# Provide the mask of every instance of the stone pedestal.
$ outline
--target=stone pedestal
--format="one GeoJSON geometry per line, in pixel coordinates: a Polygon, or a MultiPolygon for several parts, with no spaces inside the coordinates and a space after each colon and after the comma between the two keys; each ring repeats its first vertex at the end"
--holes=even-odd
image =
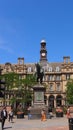
{"type": "Polygon", "coordinates": [[[39,84],[38,84],[33,87],[34,95],[34,106],[36,106],[37,104],[38,107],[43,105],[44,106],[45,105],[44,100],[45,87],[43,85],[39,84]]]}
{"type": "Polygon", "coordinates": [[[38,84],[34,86],[33,89],[33,106],[32,106],[30,111],[31,117],[31,119],[37,119],[41,118],[41,110],[44,109],[47,114],[47,110],[48,111],[46,106],[45,105],[44,98],[44,94],[46,90],[44,86],[40,84],[38,84]]]}

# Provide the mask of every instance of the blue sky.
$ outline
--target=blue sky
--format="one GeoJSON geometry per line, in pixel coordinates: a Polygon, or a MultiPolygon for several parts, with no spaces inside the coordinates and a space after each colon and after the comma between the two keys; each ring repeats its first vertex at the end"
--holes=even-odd
{"type": "Polygon", "coordinates": [[[73,0],[0,0],[0,64],[8,62],[13,63],[17,63],[17,58],[20,57],[24,57],[25,60],[23,61],[26,63],[31,63],[38,62],[40,58],[40,42],[43,38],[46,42],[46,46],[48,54],[47,53],[48,62],[58,62],[63,61],[63,56],[70,56],[72,62],[73,60],[73,0]]]}

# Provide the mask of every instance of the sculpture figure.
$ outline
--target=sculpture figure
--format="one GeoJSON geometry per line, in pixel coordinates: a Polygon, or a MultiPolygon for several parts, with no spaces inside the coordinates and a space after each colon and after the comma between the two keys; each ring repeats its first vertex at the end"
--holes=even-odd
{"type": "Polygon", "coordinates": [[[44,73],[40,65],[37,63],[36,66],[36,70],[37,78],[37,82],[40,82],[42,85],[42,81],[43,79],[44,73]]]}

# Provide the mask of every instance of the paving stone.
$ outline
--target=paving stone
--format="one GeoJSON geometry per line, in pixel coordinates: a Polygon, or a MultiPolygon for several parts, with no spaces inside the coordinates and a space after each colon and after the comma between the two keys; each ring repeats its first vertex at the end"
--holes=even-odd
{"type": "Polygon", "coordinates": [[[35,120],[37,119],[33,120],[28,120],[28,118],[26,115],[24,119],[20,119],[14,118],[14,123],[7,122],[9,121],[7,120],[6,119],[5,125],[5,129],[8,130],[69,130],[68,126],[69,128],[68,123],[68,119],[65,117],[60,118],[56,118],[56,117],[51,119],[47,119],[47,121],[43,121],[45,122],[41,121],[41,119],[35,120]]]}

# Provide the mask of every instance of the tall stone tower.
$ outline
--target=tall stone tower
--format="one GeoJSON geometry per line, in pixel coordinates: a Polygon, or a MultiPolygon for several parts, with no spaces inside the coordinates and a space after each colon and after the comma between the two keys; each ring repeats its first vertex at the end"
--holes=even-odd
{"type": "Polygon", "coordinates": [[[40,55],[40,63],[42,61],[46,62],[47,60],[47,55],[46,44],[45,40],[42,40],[40,44],[41,44],[40,55]]]}

